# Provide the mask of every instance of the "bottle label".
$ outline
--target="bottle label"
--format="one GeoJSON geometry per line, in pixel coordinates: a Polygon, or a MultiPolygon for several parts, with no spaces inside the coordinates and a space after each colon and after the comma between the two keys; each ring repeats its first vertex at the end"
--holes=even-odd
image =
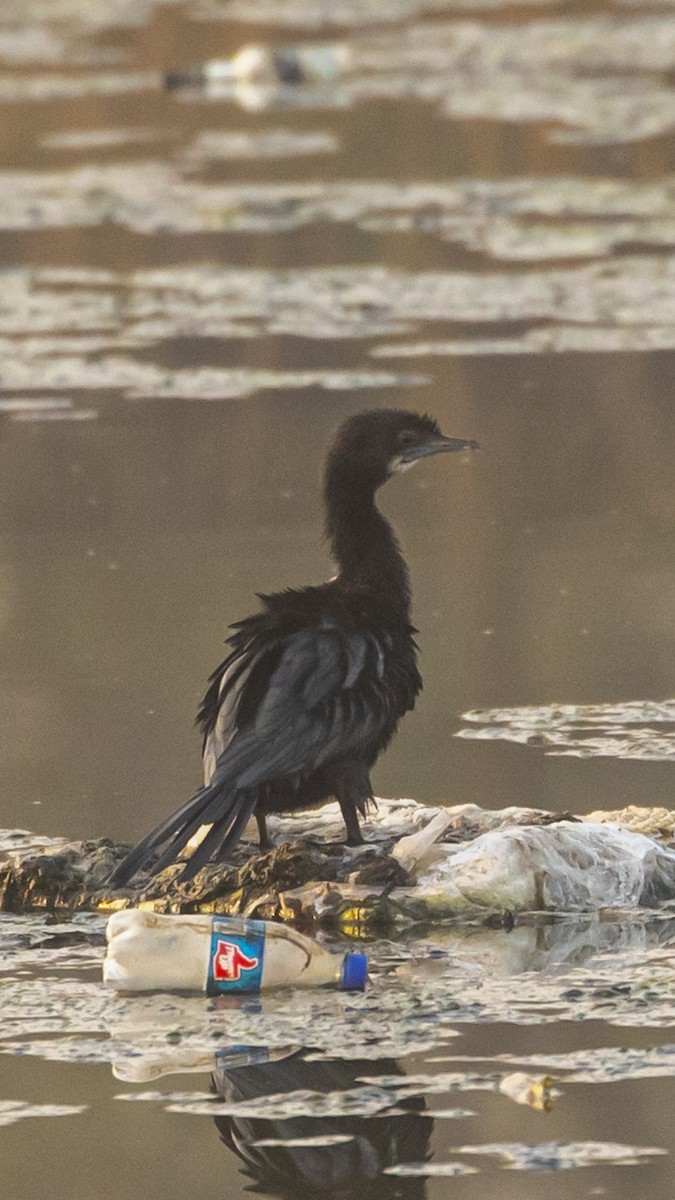
{"type": "Polygon", "coordinates": [[[222,1048],[216,1051],[214,1061],[214,1070],[226,1071],[243,1066],[267,1065],[270,1060],[270,1052],[268,1047],[262,1046],[236,1045],[226,1048],[222,1048]]]}
{"type": "Polygon", "coordinates": [[[240,918],[212,917],[211,943],[206,993],[210,996],[233,992],[255,992],[260,991],[264,956],[265,928],[264,922],[240,918]]]}

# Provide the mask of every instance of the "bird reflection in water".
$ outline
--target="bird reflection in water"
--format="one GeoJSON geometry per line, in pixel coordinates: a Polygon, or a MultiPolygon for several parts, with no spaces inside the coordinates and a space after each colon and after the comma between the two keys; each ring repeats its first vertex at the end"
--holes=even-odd
{"type": "MultiPolygon", "coordinates": [[[[424,1195],[425,1179],[383,1175],[383,1170],[403,1162],[424,1162],[429,1156],[429,1141],[434,1121],[425,1112],[425,1100],[420,1096],[399,1098],[392,1094],[391,1106],[384,1105],[376,1115],[291,1115],[287,1118],[228,1115],[214,1117],[222,1142],[243,1161],[245,1174],[256,1183],[252,1190],[288,1197],[302,1194],[342,1197],[362,1196],[366,1184],[370,1200],[400,1197],[416,1200],[424,1195]]],[[[375,1075],[406,1077],[395,1060],[317,1060],[312,1051],[291,1047],[283,1058],[269,1059],[265,1050],[245,1048],[219,1056],[212,1077],[213,1090],[227,1103],[248,1103],[262,1097],[307,1090],[324,1094],[345,1092],[362,1086],[360,1079],[375,1075]]]]}

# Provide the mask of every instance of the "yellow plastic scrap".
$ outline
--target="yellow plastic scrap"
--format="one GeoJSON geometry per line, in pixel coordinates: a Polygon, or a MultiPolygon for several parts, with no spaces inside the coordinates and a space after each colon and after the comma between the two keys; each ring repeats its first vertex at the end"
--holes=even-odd
{"type": "Polygon", "coordinates": [[[363,910],[358,908],[349,908],[340,913],[338,923],[338,928],[341,933],[349,937],[362,937],[366,922],[363,910]]]}
{"type": "Polygon", "coordinates": [[[202,824],[185,845],[180,857],[182,858],[189,857],[198,847],[212,828],[212,824],[202,824]]]}
{"type": "Polygon", "coordinates": [[[131,898],[125,897],[113,897],[109,899],[104,899],[96,903],[96,910],[103,913],[111,913],[123,910],[128,907],[132,906],[133,902],[131,898]]]}

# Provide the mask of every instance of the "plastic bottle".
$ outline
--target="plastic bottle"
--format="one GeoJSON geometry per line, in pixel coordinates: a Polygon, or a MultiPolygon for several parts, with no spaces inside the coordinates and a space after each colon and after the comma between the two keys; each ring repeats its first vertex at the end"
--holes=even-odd
{"type": "Polygon", "coordinates": [[[345,43],[320,43],[275,47],[251,44],[244,47],[229,59],[214,59],[182,72],[170,72],[164,77],[168,91],[187,86],[209,88],[240,82],[275,83],[294,86],[300,84],[323,84],[344,74],[350,67],[350,51],[345,43]]]}
{"type": "Polygon", "coordinates": [[[345,990],[364,990],[367,978],[367,957],[355,951],[342,957],[331,953],[312,940],[281,924],[240,918],[203,915],[164,915],[137,909],[126,909],[113,914],[108,921],[106,931],[108,946],[103,968],[103,981],[117,990],[139,992],[161,990],[195,991],[215,995],[258,991],[272,987],[335,985],[345,990]]]}

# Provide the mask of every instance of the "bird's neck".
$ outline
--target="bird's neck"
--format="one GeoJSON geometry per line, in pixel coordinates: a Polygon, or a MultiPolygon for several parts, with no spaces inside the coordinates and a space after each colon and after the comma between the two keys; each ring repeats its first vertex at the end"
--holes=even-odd
{"type": "Polygon", "coordinates": [[[324,492],[326,516],[326,532],[338,570],[337,580],[344,588],[372,595],[381,606],[389,610],[393,619],[409,622],[411,600],[409,574],[392,527],[376,506],[373,489],[353,479],[329,476],[326,480],[324,492]]]}

